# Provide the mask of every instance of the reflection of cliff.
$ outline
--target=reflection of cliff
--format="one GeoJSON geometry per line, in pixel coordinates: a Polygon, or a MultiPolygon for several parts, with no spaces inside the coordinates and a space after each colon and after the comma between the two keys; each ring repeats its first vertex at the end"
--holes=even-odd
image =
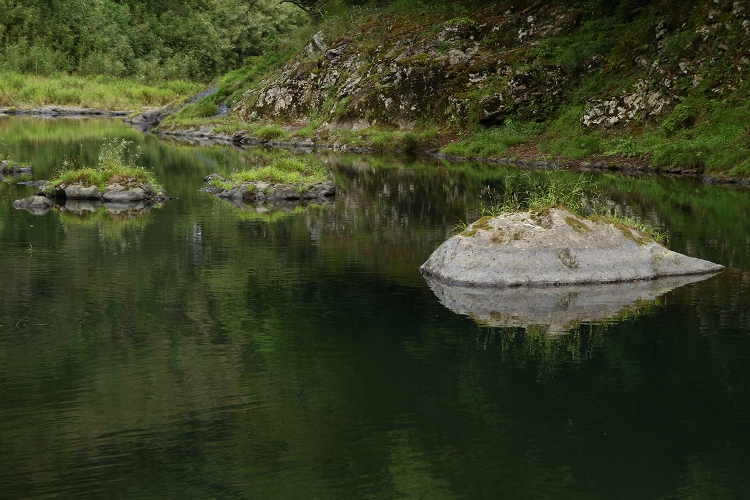
{"type": "Polygon", "coordinates": [[[750,265],[750,241],[746,236],[750,231],[750,198],[746,189],[706,185],[698,181],[692,182],[670,178],[656,178],[642,179],[613,175],[605,175],[596,178],[599,185],[605,189],[613,207],[622,213],[636,215],[652,225],[662,228],[670,228],[669,246],[671,250],[731,267],[746,268],[750,265]]]}
{"type": "Polygon", "coordinates": [[[428,283],[443,305],[456,313],[470,316],[483,326],[504,327],[520,327],[541,326],[550,334],[565,333],[583,323],[599,323],[611,321],[633,313],[653,303],[661,296],[673,289],[709,278],[704,275],[662,278],[657,280],[607,284],[543,287],[516,287],[478,288],[445,284],[432,278],[427,278],[428,283]]]}
{"type": "Polygon", "coordinates": [[[306,218],[306,224],[316,247],[335,258],[356,258],[357,263],[388,271],[391,276],[418,276],[417,269],[428,255],[448,236],[448,228],[462,220],[473,220],[479,216],[477,194],[482,186],[505,174],[504,169],[491,169],[480,166],[464,166],[467,170],[454,170],[433,162],[423,163],[410,163],[400,159],[386,159],[382,157],[342,157],[334,166],[337,192],[333,207],[306,218]]]}

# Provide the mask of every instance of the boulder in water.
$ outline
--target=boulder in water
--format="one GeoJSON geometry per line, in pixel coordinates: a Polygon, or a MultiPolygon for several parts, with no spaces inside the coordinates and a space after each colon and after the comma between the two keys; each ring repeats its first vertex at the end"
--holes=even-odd
{"type": "Polygon", "coordinates": [[[578,216],[563,208],[553,208],[540,212],[517,212],[479,219],[464,231],[443,243],[420,268],[421,273],[446,283],[474,286],[554,286],[590,283],[607,283],[654,279],[660,277],[713,273],[722,270],[723,266],[670,251],[647,235],[608,217],[586,218],[578,216]]]}

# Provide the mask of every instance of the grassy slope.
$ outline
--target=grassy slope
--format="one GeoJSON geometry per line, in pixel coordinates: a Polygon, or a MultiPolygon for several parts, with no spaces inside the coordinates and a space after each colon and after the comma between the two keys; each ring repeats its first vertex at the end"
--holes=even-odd
{"type": "Polygon", "coordinates": [[[100,76],[81,77],[61,74],[56,76],[39,76],[10,72],[0,72],[0,107],[34,108],[49,105],[61,105],[96,109],[117,110],[139,110],[145,107],[160,107],[176,100],[183,99],[200,90],[200,84],[180,80],[146,85],[134,80],[100,76]]]}
{"type": "MultiPolygon", "coordinates": [[[[222,131],[247,130],[253,135],[268,139],[311,137],[333,142],[373,146],[380,149],[409,149],[440,146],[457,138],[443,151],[460,156],[489,157],[514,154],[514,146],[532,143],[531,155],[577,159],[598,155],[646,158],[653,166],[691,168],[719,175],[750,176],[750,104],[744,96],[750,95],[750,64],[746,57],[750,36],[743,20],[750,18],[750,7],[738,12],[737,7],[706,1],[685,2],[676,9],[673,2],[657,0],[637,6],[632,2],[611,3],[609,10],[600,2],[569,2],[563,11],[578,18],[574,26],[556,33],[524,42],[508,36],[500,37],[485,34],[479,41],[481,55],[510,62],[519,71],[559,67],[567,77],[558,100],[541,104],[533,116],[521,111],[499,126],[486,128],[474,122],[452,123],[441,121],[422,123],[414,131],[372,128],[354,132],[342,130],[331,133],[318,128],[322,120],[312,115],[304,126],[289,123],[243,122],[235,117],[212,119],[216,104],[228,96],[231,104],[237,101],[243,91],[280,66],[283,60],[300,50],[302,44],[285,46],[275,61],[256,60],[252,65],[223,77],[218,94],[172,118],[167,128],[210,123],[222,131]],[[671,102],[660,114],[639,116],[611,128],[581,126],[581,116],[597,100],[611,99],[633,89],[639,79],[659,91],[671,102]],[[657,37],[660,25],[668,27],[665,35],[657,37]]],[[[436,27],[455,17],[478,25],[490,15],[511,5],[494,1],[490,6],[449,2],[438,8],[427,8],[419,2],[399,1],[387,7],[331,12],[322,27],[333,40],[354,24],[366,33],[360,43],[366,51],[368,41],[383,41],[383,19],[398,23],[403,37],[417,33],[435,37],[436,27]]],[[[491,85],[473,91],[474,102],[495,90],[491,85]]],[[[523,26],[525,17],[517,14],[512,26],[523,26]]],[[[517,13],[534,2],[526,1],[515,7],[517,13]]]]}

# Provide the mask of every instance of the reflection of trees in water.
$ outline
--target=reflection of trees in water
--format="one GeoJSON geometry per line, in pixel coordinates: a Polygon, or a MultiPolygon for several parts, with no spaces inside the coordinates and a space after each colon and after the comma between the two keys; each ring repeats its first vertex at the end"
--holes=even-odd
{"type": "MultiPolygon", "coordinates": [[[[467,220],[477,208],[476,193],[497,174],[491,170],[457,171],[430,165],[380,170],[365,162],[335,167],[337,186],[343,188],[331,207],[266,218],[243,214],[220,200],[203,212],[192,212],[188,202],[167,207],[143,223],[122,221],[111,240],[103,235],[105,219],[85,224],[47,216],[31,219],[0,208],[4,298],[0,303],[1,325],[25,315],[55,327],[0,333],[1,418],[33,420],[34,426],[6,423],[15,439],[2,441],[4,454],[15,461],[14,471],[28,486],[61,486],[56,474],[35,475],[40,463],[65,473],[68,484],[107,486],[105,470],[115,471],[123,481],[119,493],[146,483],[169,496],[191,497],[179,484],[214,485],[216,495],[294,498],[302,489],[320,497],[336,497],[341,484],[358,485],[364,494],[458,496],[468,490],[554,498],[605,497],[613,484],[612,463],[636,477],[663,470],[664,462],[676,463],[679,473],[661,472],[665,494],[692,495],[701,480],[724,466],[710,455],[696,459],[697,466],[679,465],[693,449],[703,449],[702,434],[717,442],[745,434],[725,425],[748,414],[747,345],[738,339],[750,329],[747,272],[730,270],[713,280],[676,290],[662,302],[639,310],[637,317],[603,326],[585,324],[566,335],[552,337],[536,328],[483,328],[442,308],[416,270],[458,220],[467,220]],[[685,424],[707,400],[711,414],[685,431],[685,424]],[[20,242],[34,241],[35,254],[30,258],[20,242]],[[627,437],[604,442],[613,429],[627,437]]],[[[730,469],[728,483],[744,485],[743,475],[730,469]]],[[[636,498],[642,490],[625,484],[622,495],[636,498]]],[[[740,464],[746,455],[735,450],[728,454],[740,464]]],[[[726,231],[728,247],[738,234],[726,231]]]]}

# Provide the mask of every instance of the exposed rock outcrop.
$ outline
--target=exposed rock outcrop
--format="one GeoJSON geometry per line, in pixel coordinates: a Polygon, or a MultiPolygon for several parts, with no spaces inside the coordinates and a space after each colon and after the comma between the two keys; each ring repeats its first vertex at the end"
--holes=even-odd
{"type": "MultiPolygon", "coordinates": [[[[519,30],[514,16],[500,14],[494,9],[488,9],[486,22],[481,24],[463,17],[446,21],[439,32],[430,34],[411,32],[402,20],[382,20],[385,34],[378,46],[364,47],[350,34],[334,40],[325,40],[323,33],[317,33],[304,51],[281,70],[247,91],[234,109],[247,121],[266,120],[303,121],[314,115],[324,117],[324,127],[358,129],[381,125],[409,130],[424,119],[470,121],[478,120],[485,124],[501,123],[509,116],[534,119],[555,106],[567,81],[563,67],[540,65],[532,69],[516,64],[513,47],[520,42],[502,43],[498,31],[519,30]]],[[[567,15],[566,9],[552,7],[522,27],[522,40],[536,40],[558,34],[574,25],[577,17],[567,15]]]]}
{"type": "Polygon", "coordinates": [[[671,251],[654,241],[645,234],[608,219],[591,219],[578,217],[566,209],[554,208],[545,213],[517,212],[494,217],[484,217],[441,245],[420,268],[421,272],[446,283],[475,286],[540,286],[622,282],[653,279],[658,277],[700,274],[718,272],[722,266],[671,251]]]}

